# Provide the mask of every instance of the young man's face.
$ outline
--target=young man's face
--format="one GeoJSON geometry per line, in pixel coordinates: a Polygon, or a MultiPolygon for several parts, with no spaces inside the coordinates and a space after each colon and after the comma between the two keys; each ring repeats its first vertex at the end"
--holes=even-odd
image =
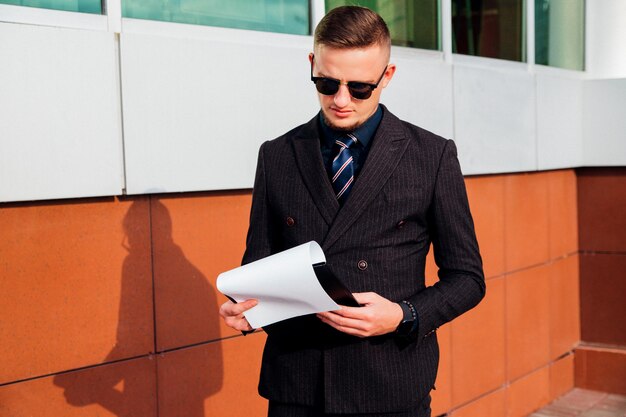
{"type": "Polygon", "coordinates": [[[395,65],[388,63],[388,50],[377,45],[359,49],[340,49],[319,45],[315,47],[314,55],[310,53],[309,58],[312,62],[312,71],[314,77],[326,77],[336,79],[342,82],[337,93],[330,95],[318,94],[322,112],[328,125],[337,130],[351,131],[362,124],[376,111],[382,90],[390,81],[395,71],[395,65]],[[357,99],[352,97],[345,82],[354,81],[376,84],[384,70],[385,72],[378,86],[367,99],[357,99]]]}

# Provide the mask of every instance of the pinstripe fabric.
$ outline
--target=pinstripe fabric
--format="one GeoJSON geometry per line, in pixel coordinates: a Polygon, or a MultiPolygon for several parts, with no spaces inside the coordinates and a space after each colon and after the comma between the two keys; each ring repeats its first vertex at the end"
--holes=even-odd
{"type": "Polygon", "coordinates": [[[373,291],[393,301],[409,300],[417,309],[419,324],[414,341],[403,341],[390,335],[361,339],[345,335],[323,324],[313,316],[291,319],[267,327],[268,338],[264,350],[259,391],[266,398],[279,402],[322,407],[327,413],[379,413],[406,410],[421,403],[432,389],[437,370],[439,351],[434,330],[476,305],[484,295],[485,288],[480,257],[454,143],[398,119],[383,107],[384,115],[370,148],[367,159],[347,201],[340,209],[322,162],[316,118],[275,140],[264,143],[260,150],[244,264],[311,240],[321,243],[330,267],[352,292],[373,291]],[[440,279],[435,286],[425,288],[425,257],[432,241],[440,279]],[[357,267],[359,260],[366,260],[369,266],[364,271],[357,267]],[[286,224],[287,217],[294,218],[295,225],[286,224]]]}
{"type": "Polygon", "coordinates": [[[350,414],[334,414],[326,413],[318,407],[313,407],[278,403],[274,401],[270,401],[268,407],[268,417],[430,417],[430,404],[431,400],[429,395],[422,404],[405,411],[385,413],[350,414]]]}

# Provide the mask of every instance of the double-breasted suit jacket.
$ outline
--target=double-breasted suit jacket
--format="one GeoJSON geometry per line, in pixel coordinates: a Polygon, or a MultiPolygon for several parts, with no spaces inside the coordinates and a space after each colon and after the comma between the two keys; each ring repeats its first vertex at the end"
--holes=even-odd
{"type": "Polygon", "coordinates": [[[250,223],[243,263],[247,263],[312,240],[316,241],[323,247],[329,267],[352,292],[374,292],[394,302],[408,300],[416,307],[419,325],[412,340],[401,339],[393,334],[368,338],[358,338],[338,332],[312,316],[290,319],[264,328],[268,335],[263,357],[259,391],[266,398],[286,403],[323,406],[328,413],[371,413],[402,410],[419,405],[434,386],[438,362],[437,328],[476,305],[484,295],[485,289],[481,260],[454,143],[398,119],[383,107],[384,114],[373,140],[366,161],[343,207],[339,207],[321,157],[318,116],[278,138],[264,143],[260,148],[253,195],[250,223]],[[433,286],[425,287],[425,259],[432,242],[440,280],[433,286]]]}

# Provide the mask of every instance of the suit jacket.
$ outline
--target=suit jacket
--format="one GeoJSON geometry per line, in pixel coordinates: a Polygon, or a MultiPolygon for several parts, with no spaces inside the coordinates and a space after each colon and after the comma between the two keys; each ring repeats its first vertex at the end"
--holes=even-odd
{"type": "Polygon", "coordinates": [[[324,250],[328,265],[352,292],[373,291],[394,302],[408,300],[416,307],[419,325],[412,340],[401,339],[393,334],[368,338],[359,338],[343,334],[322,323],[314,315],[291,319],[264,328],[268,335],[263,355],[259,392],[263,397],[285,403],[322,406],[328,413],[370,413],[399,411],[418,406],[434,387],[439,355],[435,329],[476,305],[486,293],[482,265],[454,143],[397,118],[383,107],[384,114],[363,167],[345,204],[340,208],[322,162],[318,116],[278,138],[264,143],[260,148],[253,195],[250,223],[243,263],[247,263],[312,240],[317,241],[324,250]],[[440,280],[433,286],[425,287],[425,259],[432,242],[440,280]]]}

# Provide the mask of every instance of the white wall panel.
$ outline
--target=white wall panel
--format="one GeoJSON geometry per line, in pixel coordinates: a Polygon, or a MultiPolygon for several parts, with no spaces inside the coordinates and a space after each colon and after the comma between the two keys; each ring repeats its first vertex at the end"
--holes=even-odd
{"type": "Polygon", "coordinates": [[[415,52],[409,51],[405,48],[393,48],[391,62],[395,63],[397,67],[394,77],[383,94],[381,101],[398,117],[447,138],[451,138],[453,134],[453,114],[451,110],[453,106],[452,77],[452,66],[444,62],[440,53],[428,54],[423,51],[415,52]]]}
{"type": "Polygon", "coordinates": [[[524,70],[478,67],[455,63],[454,70],[454,105],[455,137],[464,174],[477,174],[536,170],[535,109],[535,89],[533,76],[524,70]]]}
{"type": "Polygon", "coordinates": [[[583,95],[583,80],[579,77],[566,77],[562,71],[561,75],[536,74],[537,102],[537,130],[538,164],[539,170],[564,168],[579,166],[583,163],[583,119],[582,115],[583,95]]]}
{"type": "MultiPolygon", "coordinates": [[[[122,33],[121,52],[127,184],[129,194],[139,193],[244,188],[252,187],[259,146],[262,142],[276,137],[313,117],[319,111],[315,91],[310,80],[308,57],[311,37],[286,37],[274,34],[254,35],[271,39],[268,43],[242,42],[232,38],[223,40],[131,33],[122,33]]],[[[125,20],[125,28],[130,24],[125,20]]]]}
{"type": "MultiPolygon", "coordinates": [[[[239,188],[252,186],[258,148],[263,141],[273,138],[310,119],[318,110],[316,94],[309,77],[308,53],[312,47],[312,37],[286,37],[274,34],[255,34],[257,42],[245,38],[245,32],[211,28],[201,28],[167,37],[151,33],[157,24],[125,20],[121,41],[127,187],[129,194],[137,193],[239,188]]],[[[395,113],[409,121],[448,137],[452,137],[452,103],[451,70],[436,55],[418,60],[407,58],[407,53],[398,52],[393,59],[399,68],[395,78],[383,94],[383,100],[395,113]]]]}
{"type": "Polygon", "coordinates": [[[621,79],[587,80],[584,85],[583,126],[584,143],[583,148],[585,166],[626,166],[626,78],[621,79]]]}
{"type": "MultiPolygon", "coordinates": [[[[312,37],[126,19],[121,19],[121,64],[118,59],[116,35],[106,31],[106,16],[94,16],[5,5],[0,12],[11,11],[14,23],[0,23],[0,202],[122,194],[125,183],[129,194],[251,188],[259,145],[310,119],[319,111],[315,90],[310,82],[307,55],[312,47],[312,37]],[[124,124],[124,142],[122,138],[122,111],[124,124]]],[[[485,174],[585,166],[626,165],[626,78],[626,55],[621,53],[626,42],[623,21],[626,11],[623,0],[607,0],[603,7],[587,1],[587,72],[580,73],[498,60],[395,47],[391,58],[399,69],[381,99],[398,117],[456,141],[464,174],[485,174]]]]}
{"type": "Polygon", "coordinates": [[[123,167],[121,141],[120,105],[115,37],[112,33],[16,24],[0,23],[0,201],[14,201],[121,194],[123,187],[123,167]]]}

